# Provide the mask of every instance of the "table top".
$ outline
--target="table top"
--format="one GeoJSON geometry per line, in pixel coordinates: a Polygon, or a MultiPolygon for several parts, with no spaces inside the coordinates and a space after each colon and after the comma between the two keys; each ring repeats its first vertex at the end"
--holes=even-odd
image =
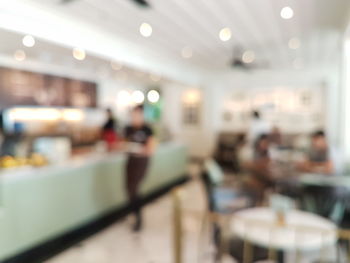
{"type": "Polygon", "coordinates": [[[337,240],[336,225],[330,221],[317,215],[310,213],[297,210],[292,210],[286,213],[286,221],[284,225],[280,226],[276,223],[277,216],[275,211],[270,208],[264,207],[262,208],[255,208],[243,210],[235,213],[231,223],[231,229],[234,235],[246,240],[253,244],[268,248],[280,249],[285,251],[298,249],[303,251],[316,250],[335,244],[337,240]]]}
{"type": "Polygon", "coordinates": [[[298,180],[301,184],[305,185],[320,186],[341,187],[346,187],[350,188],[350,176],[340,175],[329,175],[317,174],[307,173],[305,174],[301,174],[298,180]]]}

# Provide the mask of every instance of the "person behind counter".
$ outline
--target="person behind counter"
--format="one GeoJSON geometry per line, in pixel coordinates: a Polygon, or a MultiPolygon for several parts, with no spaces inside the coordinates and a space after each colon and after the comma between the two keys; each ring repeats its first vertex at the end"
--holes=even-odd
{"type": "Polygon", "coordinates": [[[248,133],[248,140],[252,146],[257,140],[258,140],[261,135],[265,134],[269,134],[271,131],[271,127],[270,123],[265,120],[261,118],[261,115],[259,111],[253,111],[251,115],[252,119],[250,125],[248,133]]]}
{"type": "Polygon", "coordinates": [[[334,164],[332,158],[330,149],[327,142],[326,136],[324,132],[320,130],[315,132],[311,136],[311,146],[309,151],[307,154],[307,159],[303,162],[297,165],[299,169],[303,172],[315,173],[328,174],[334,174],[334,164]]]}
{"type": "Polygon", "coordinates": [[[131,124],[125,128],[125,139],[127,147],[127,151],[129,152],[126,167],[126,186],[129,199],[130,202],[133,207],[135,216],[135,223],[133,227],[133,231],[140,231],[142,228],[142,218],[141,207],[139,203],[139,196],[138,194],[141,183],[146,174],[150,159],[155,149],[155,141],[151,127],[145,123],[144,116],[144,109],[142,105],[134,107],[131,113],[131,124]]]}
{"type": "Polygon", "coordinates": [[[118,135],[116,131],[116,122],[113,116],[112,110],[108,108],[106,111],[107,115],[107,120],[103,127],[102,132],[102,136],[103,142],[104,140],[107,145],[108,152],[109,151],[111,151],[115,149],[117,145],[118,141],[118,135]]]}

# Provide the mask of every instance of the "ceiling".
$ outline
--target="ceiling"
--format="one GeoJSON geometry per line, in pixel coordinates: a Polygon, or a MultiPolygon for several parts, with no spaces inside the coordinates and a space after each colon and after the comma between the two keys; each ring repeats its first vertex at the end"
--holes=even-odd
{"type": "Polygon", "coordinates": [[[74,0],[62,5],[59,0],[35,0],[35,5],[41,5],[53,10],[57,14],[61,14],[76,19],[88,25],[92,25],[102,32],[125,39],[147,51],[151,51],[165,57],[201,68],[213,70],[221,70],[227,68],[234,55],[234,49],[239,46],[244,50],[254,50],[257,65],[272,68],[293,68],[297,59],[300,67],[328,67],[339,55],[341,35],[347,23],[350,0],[309,0],[305,1],[295,0],[148,0],[151,5],[150,9],[141,8],[129,0],[74,0]],[[153,35],[148,38],[142,37],[139,32],[139,25],[144,22],[149,23],[153,28],[153,35]],[[289,20],[285,20],[280,17],[280,11],[285,6],[291,6],[294,11],[294,17],[289,20]],[[226,42],[222,42],[219,38],[219,30],[228,26],[232,32],[232,38],[226,42]],[[301,45],[297,50],[293,50],[288,47],[288,41],[295,37],[300,39],[301,45]],[[181,57],[181,51],[185,46],[193,50],[193,57],[185,59],[181,57]]]}
{"type": "Polygon", "coordinates": [[[339,45],[339,34],[345,27],[347,20],[350,1],[346,0],[309,0],[305,1],[293,0],[203,0],[149,0],[152,8],[146,9],[137,6],[130,0],[76,0],[64,5],[58,4],[59,0],[35,0],[44,4],[53,6],[57,10],[98,26],[103,30],[122,37],[140,45],[146,49],[158,50],[171,57],[181,57],[181,50],[185,47],[190,47],[193,51],[193,55],[188,62],[208,68],[222,68],[227,66],[232,58],[235,46],[239,46],[245,49],[254,50],[257,62],[267,64],[271,67],[288,67],[293,65],[293,60],[298,57],[302,58],[305,65],[310,66],[330,63],[339,45]],[[144,22],[151,24],[154,32],[150,38],[144,38],[139,33],[139,25],[144,22]],[[280,16],[280,11],[285,5],[293,8],[295,15],[291,20],[283,20],[280,16]],[[219,41],[218,33],[224,27],[229,27],[232,32],[232,39],[226,42],[219,41]],[[288,49],[288,40],[294,37],[301,39],[301,47],[297,50],[288,49]]]}
{"type": "MultiPolygon", "coordinates": [[[[47,65],[45,71],[50,74],[72,77],[78,77],[81,79],[92,80],[109,77],[119,81],[133,85],[148,85],[150,86],[171,81],[163,76],[158,75],[148,72],[136,70],[130,67],[124,65],[118,64],[114,70],[112,67],[110,61],[89,54],[84,61],[79,61],[73,58],[72,54],[72,50],[46,41],[36,39],[35,47],[24,47],[22,43],[23,35],[21,34],[0,29],[0,39],[6,39],[6,41],[0,41],[0,66],[4,64],[9,67],[8,63],[3,63],[2,58],[8,57],[12,61],[11,65],[15,68],[18,68],[26,70],[35,71],[35,65],[30,63],[38,61],[47,65]],[[17,61],[13,58],[15,50],[23,50],[26,55],[26,61],[17,61]],[[51,66],[55,64],[55,68],[51,66]]],[[[41,67],[36,70],[41,71],[42,67],[41,67]]]]}

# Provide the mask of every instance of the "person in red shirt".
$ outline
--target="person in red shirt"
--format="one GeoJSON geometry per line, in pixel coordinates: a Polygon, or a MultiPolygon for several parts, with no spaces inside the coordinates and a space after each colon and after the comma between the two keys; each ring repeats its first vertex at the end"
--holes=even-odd
{"type": "Polygon", "coordinates": [[[106,111],[107,115],[107,120],[103,127],[102,132],[102,140],[106,142],[108,151],[112,151],[115,149],[116,149],[119,139],[118,135],[116,131],[116,123],[111,109],[107,109],[106,111]]]}

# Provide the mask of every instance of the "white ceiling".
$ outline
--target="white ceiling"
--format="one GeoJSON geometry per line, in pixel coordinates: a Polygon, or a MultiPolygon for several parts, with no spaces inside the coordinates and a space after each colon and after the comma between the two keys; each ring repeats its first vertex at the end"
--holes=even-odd
{"type": "Polygon", "coordinates": [[[256,51],[257,59],[274,67],[290,67],[295,57],[302,57],[307,65],[317,65],[329,63],[338,47],[338,33],[344,29],[347,19],[350,4],[350,0],[310,0],[304,1],[294,0],[149,0],[153,8],[145,9],[136,6],[131,0],[76,0],[68,4],[63,5],[58,4],[59,0],[36,0],[46,5],[53,5],[55,9],[80,19],[85,22],[98,25],[101,29],[129,40],[142,46],[146,49],[159,50],[171,57],[179,57],[183,47],[188,46],[193,49],[194,55],[189,62],[208,68],[221,68],[226,66],[232,58],[234,46],[238,46],[256,51]],[[141,22],[149,22],[153,28],[153,35],[149,38],[141,37],[138,31],[141,22]],[[231,28],[233,35],[231,40],[227,42],[221,42],[218,37],[218,33],[223,26],[231,28]],[[280,16],[281,8],[288,5],[295,10],[295,16],[289,20],[283,20],[280,16]],[[301,38],[302,47],[295,51],[288,48],[288,40],[293,37],[301,38]]]}
{"type": "Polygon", "coordinates": [[[113,70],[110,61],[90,55],[88,55],[84,61],[79,61],[73,58],[72,54],[72,50],[49,42],[37,39],[34,47],[24,47],[22,43],[23,35],[21,34],[0,29],[0,38],[7,41],[0,41],[0,66],[9,66],[25,70],[34,71],[44,71],[49,74],[59,75],[69,77],[89,80],[93,81],[97,79],[112,78],[126,83],[137,85],[156,85],[161,82],[171,81],[163,76],[153,74],[149,72],[141,71],[119,64],[120,68],[113,70]],[[15,50],[24,50],[26,55],[26,60],[20,62],[15,60],[13,57],[15,50]]]}
{"type": "Polygon", "coordinates": [[[236,46],[255,51],[257,63],[267,64],[272,68],[292,68],[295,58],[303,58],[304,67],[316,67],[329,66],[339,54],[341,34],[344,30],[348,20],[348,13],[350,6],[350,0],[203,0],[149,0],[152,8],[144,9],[137,6],[130,0],[76,0],[66,4],[59,4],[59,0],[35,0],[35,5],[51,9],[56,14],[61,14],[76,19],[87,25],[92,25],[102,32],[121,38],[141,47],[145,53],[149,51],[165,57],[204,69],[220,70],[226,68],[233,56],[233,51],[236,46]],[[144,38],[139,33],[139,25],[144,22],[151,24],[154,32],[150,38],[144,38]],[[280,16],[281,8],[288,5],[293,7],[295,14],[291,20],[283,20],[280,16]],[[226,42],[219,41],[218,32],[224,27],[229,27],[232,31],[232,39],[226,42]],[[295,51],[288,48],[288,40],[293,37],[301,38],[301,47],[295,51]],[[187,46],[193,48],[193,57],[189,59],[182,59],[181,50],[187,46]]]}

